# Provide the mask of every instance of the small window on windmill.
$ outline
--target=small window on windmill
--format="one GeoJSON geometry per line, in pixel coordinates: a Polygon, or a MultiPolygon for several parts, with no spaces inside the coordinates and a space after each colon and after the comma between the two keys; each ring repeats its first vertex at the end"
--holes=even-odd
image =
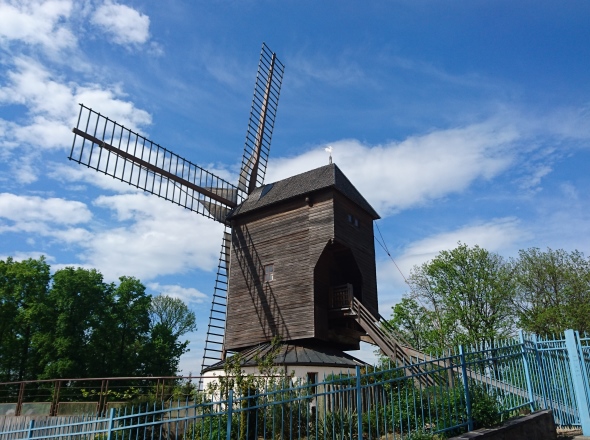
{"type": "Polygon", "coordinates": [[[274,264],[269,264],[264,266],[264,281],[266,282],[270,282],[274,280],[274,264]]]}
{"type": "Polygon", "coordinates": [[[348,214],[347,217],[349,224],[357,228],[359,227],[359,222],[358,218],[351,214],[348,214]]]}
{"type": "Polygon", "coordinates": [[[263,198],[273,187],[274,184],[271,183],[271,184],[264,185],[264,186],[260,194],[259,199],[263,198]]]}

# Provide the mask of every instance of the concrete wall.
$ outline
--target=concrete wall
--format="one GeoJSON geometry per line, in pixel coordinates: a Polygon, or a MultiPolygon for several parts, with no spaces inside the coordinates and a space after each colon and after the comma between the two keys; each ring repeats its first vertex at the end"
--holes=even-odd
{"type": "Polygon", "coordinates": [[[478,439],[495,440],[552,440],[557,438],[556,428],[551,410],[544,410],[511,420],[499,427],[488,429],[481,429],[469,432],[448,440],[478,439]]]}
{"type": "MultiPolygon", "coordinates": [[[[356,377],[356,368],[346,368],[298,365],[288,365],[286,366],[281,366],[281,373],[283,372],[288,375],[293,373],[294,381],[299,379],[305,381],[307,378],[307,374],[312,372],[316,373],[318,382],[323,382],[327,376],[334,374],[335,375],[341,374],[356,377]]],[[[202,379],[205,391],[207,388],[208,384],[218,382],[219,376],[225,376],[225,372],[221,369],[207,372],[202,379]]],[[[246,375],[249,374],[256,376],[260,374],[258,367],[253,366],[251,367],[243,367],[242,370],[246,375]]]]}

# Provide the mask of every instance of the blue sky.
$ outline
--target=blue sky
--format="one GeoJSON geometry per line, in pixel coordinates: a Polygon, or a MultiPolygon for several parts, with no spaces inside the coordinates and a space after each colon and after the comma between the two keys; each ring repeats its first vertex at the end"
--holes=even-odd
{"type": "MultiPolygon", "coordinates": [[[[480,245],[509,258],[527,247],[577,249],[588,254],[590,245],[589,173],[590,153],[590,1],[455,1],[211,1],[0,0],[0,257],[28,258],[45,255],[54,269],[71,265],[98,268],[110,282],[122,275],[138,276],[153,294],[166,293],[185,299],[197,315],[199,330],[191,336],[191,350],[180,363],[185,374],[199,370],[222,229],[220,225],[67,161],[79,101],[142,133],[163,146],[233,181],[237,180],[261,44],[264,40],[286,67],[266,182],[271,182],[327,163],[326,145],[334,146],[333,159],[382,216],[378,224],[388,247],[403,273],[461,242],[480,245]]],[[[380,309],[384,316],[405,291],[403,279],[385,253],[377,248],[380,309]]]]}

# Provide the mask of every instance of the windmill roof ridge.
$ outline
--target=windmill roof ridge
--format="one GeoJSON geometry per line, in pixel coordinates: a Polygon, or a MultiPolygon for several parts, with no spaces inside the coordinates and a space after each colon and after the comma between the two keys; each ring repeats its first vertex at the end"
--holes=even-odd
{"type": "Polygon", "coordinates": [[[359,206],[375,219],[381,218],[377,213],[338,167],[332,163],[282,180],[264,185],[255,189],[248,198],[232,211],[228,216],[228,220],[244,214],[248,213],[297,197],[323,189],[332,187],[359,206]]]}

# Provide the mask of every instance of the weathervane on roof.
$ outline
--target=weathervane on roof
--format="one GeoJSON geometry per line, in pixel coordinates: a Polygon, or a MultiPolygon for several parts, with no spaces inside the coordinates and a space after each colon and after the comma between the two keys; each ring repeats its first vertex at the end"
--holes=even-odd
{"type": "Polygon", "coordinates": [[[332,164],[332,155],[333,147],[331,146],[327,146],[329,147],[325,148],[325,151],[329,153],[329,164],[332,164]]]}

